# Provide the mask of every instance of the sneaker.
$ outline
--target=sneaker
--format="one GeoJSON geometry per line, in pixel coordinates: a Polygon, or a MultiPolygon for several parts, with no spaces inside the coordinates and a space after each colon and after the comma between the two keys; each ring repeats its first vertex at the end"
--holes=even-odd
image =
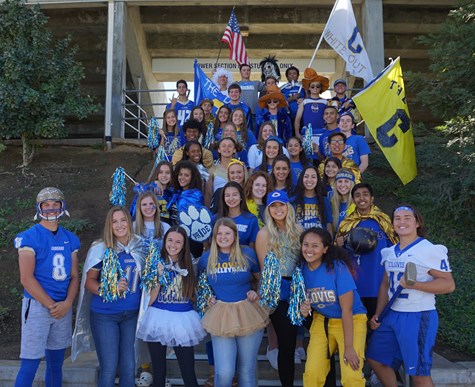
{"type": "Polygon", "coordinates": [[[374,372],[373,371],[370,377],[370,386],[379,386],[377,387],[383,386],[383,385],[374,372]]]}
{"type": "Polygon", "coordinates": [[[278,348],[272,349],[274,350],[269,350],[269,347],[267,347],[266,357],[271,365],[275,370],[278,370],[278,348]]]}
{"type": "Polygon", "coordinates": [[[301,364],[301,359],[298,352],[296,351],[298,350],[295,350],[294,355],[294,364],[301,364]]]}
{"type": "Polygon", "coordinates": [[[140,374],[140,377],[135,380],[135,385],[141,387],[148,387],[152,386],[153,382],[153,378],[151,373],[145,371],[140,374]]]}
{"type": "Polygon", "coordinates": [[[297,349],[296,347],[295,353],[299,355],[300,360],[306,360],[306,353],[303,347],[298,347],[297,349]]]}

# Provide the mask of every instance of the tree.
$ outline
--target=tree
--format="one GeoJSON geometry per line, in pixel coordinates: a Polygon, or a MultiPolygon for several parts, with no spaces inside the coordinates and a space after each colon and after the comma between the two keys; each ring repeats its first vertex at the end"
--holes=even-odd
{"type": "Polygon", "coordinates": [[[470,0],[463,0],[458,8],[450,11],[448,17],[437,32],[429,35],[419,37],[418,41],[428,47],[430,61],[429,74],[411,74],[410,89],[418,92],[417,100],[430,108],[432,113],[437,117],[447,120],[457,116],[466,116],[473,115],[475,103],[475,3],[470,0]]]}
{"type": "Polygon", "coordinates": [[[80,90],[80,82],[84,77],[83,65],[76,60],[77,47],[71,44],[71,36],[55,41],[50,33],[46,28],[47,18],[40,10],[39,6],[27,7],[23,0],[5,0],[0,7],[0,136],[7,139],[21,137],[23,145],[23,168],[33,160],[35,138],[59,138],[68,135],[64,123],[66,117],[75,117],[82,119],[99,108],[90,96],[82,96],[80,90]]]}

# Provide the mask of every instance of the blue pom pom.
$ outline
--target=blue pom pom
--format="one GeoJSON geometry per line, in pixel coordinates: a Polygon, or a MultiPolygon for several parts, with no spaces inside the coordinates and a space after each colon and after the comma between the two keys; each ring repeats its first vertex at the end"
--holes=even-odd
{"type": "Polygon", "coordinates": [[[202,272],[198,278],[197,291],[197,307],[200,317],[203,317],[205,313],[208,308],[208,300],[213,297],[215,297],[214,293],[208,281],[206,272],[202,272]]]}
{"type": "Polygon", "coordinates": [[[156,117],[152,117],[149,122],[148,129],[147,144],[150,149],[154,150],[158,148],[160,143],[160,136],[159,132],[160,126],[159,128],[159,123],[156,117]]]}
{"type": "Polygon", "coordinates": [[[215,140],[214,133],[214,127],[212,123],[210,122],[208,125],[206,134],[203,145],[206,149],[211,150],[211,147],[215,140]]]}
{"type": "Polygon", "coordinates": [[[111,192],[109,196],[110,204],[115,205],[124,206],[126,202],[126,193],[125,172],[122,167],[118,167],[115,171],[112,177],[112,187],[111,192]]]}
{"type": "Polygon", "coordinates": [[[301,303],[305,301],[306,297],[304,281],[301,269],[297,267],[294,272],[292,276],[291,289],[291,295],[287,314],[293,325],[301,326],[305,318],[301,315],[300,310],[301,303]]]}
{"type": "Polygon", "coordinates": [[[145,267],[142,278],[141,288],[145,288],[146,290],[150,291],[159,285],[163,286],[167,286],[170,282],[170,274],[168,270],[164,268],[161,275],[158,269],[159,265],[165,266],[165,264],[161,257],[157,241],[153,240],[149,246],[149,251],[145,261],[146,262],[145,267]]]}
{"type": "Polygon", "coordinates": [[[307,156],[309,157],[313,155],[312,134],[312,127],[310,123],[304,128],[304,135],[302,141],[303,148],[306,155],[307,156]]]}
{"type": "Polygon", "coordinates": [[[265,306],[271,309],[275,309],[279,301],[280,297],[281,276],[279,263],[274,253],[271,250],[266,256],[264,260],[264,269],[261,274],[260,293],[260,297],[261,297],[259,301],[262,306],[265,306]]]}
{"type": "Polygon", "coordinates": [[[102,297],[104,302],[111,302],[115,301],[120,297],[125,298],[128,291],[120,293],[118,290],[118,284],[121,279],[126,277],[125,273],[120,265],[119,259],[115,250],[111,248],[106,248],[102,261],[103,265],[101,271],[99,295],[102,297]]]}

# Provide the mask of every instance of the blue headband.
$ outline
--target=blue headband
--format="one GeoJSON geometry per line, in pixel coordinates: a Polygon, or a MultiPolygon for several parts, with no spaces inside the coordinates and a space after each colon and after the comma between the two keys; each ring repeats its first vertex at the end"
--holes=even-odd
{"type": "Polygon", "coordinates": [[[267,141],[275,141],[282,145],[283,145],[283,143],[282,139],[276,136],[271,136],[269,137],[268,137],[267,141]]]}
{"type": "Polygon", "coordinates": [[[407,206],[401,206],[397,208],[396,208],[393,213],[395,213],[402,210],[406,210],[411,212],[414,213],[414,210],[411,208],[407,206]]]}
{"type": "Polygon", "coordinates": [[[336,181],[340,179],[347,179],[353,182],[355,182],[355,177],[353,173],[346,171],[341,171],[337,173],[334,180],[336,181]]]}

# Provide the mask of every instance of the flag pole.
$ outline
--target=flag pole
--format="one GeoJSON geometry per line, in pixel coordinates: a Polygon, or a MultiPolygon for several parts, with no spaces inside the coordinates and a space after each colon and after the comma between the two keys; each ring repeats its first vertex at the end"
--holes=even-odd
{"type": "MultiPolygon", "coordinates": [[[[217,67],[217,66],[219,59],[222,49],[223,45],[223,41],[221,41],[221,43],[220,47],[216,61],[214,68],[215,70],[217,67]]],[[[231,12],[233,12],[235,10],[235,6],[234,5],[231,12]]]]}

